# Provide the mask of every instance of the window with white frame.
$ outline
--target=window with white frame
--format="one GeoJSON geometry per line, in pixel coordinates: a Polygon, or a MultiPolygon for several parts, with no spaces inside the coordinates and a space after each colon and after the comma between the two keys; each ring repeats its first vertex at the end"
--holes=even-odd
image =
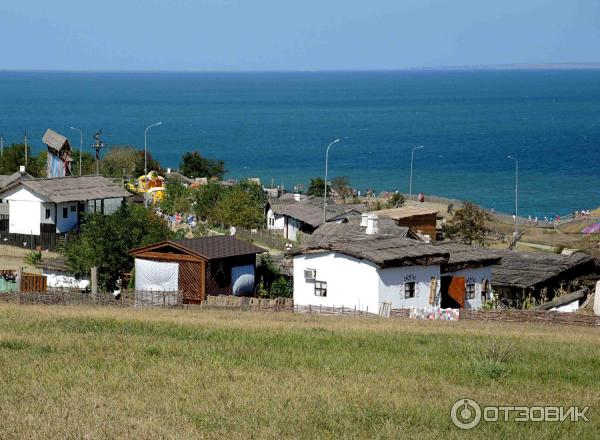
{"type": "Polygon", "coordinates": [[[323,281],[315,281],[314,286],[314,290],[315,296],[326,297],[327,295],[327,282],[323,281]]]}
{"type": "Polygon", "coordinates": [[[466,299],[470,300],[475,299],[475,283],[466,283],[465,288],[465,295],[466,299]]]}
{"type": "Polygon", "coordinates": [[[412,281],[408,282],[404,282],[404,299],[414,298],[416,294],[416,282],[412,281]]]}

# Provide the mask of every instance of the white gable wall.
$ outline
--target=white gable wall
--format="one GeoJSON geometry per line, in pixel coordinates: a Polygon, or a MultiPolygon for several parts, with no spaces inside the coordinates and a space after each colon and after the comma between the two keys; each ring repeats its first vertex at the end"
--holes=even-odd
{"type": "Polygon", "coordinates": [[[475,284],[475,298],[470,300],[465,298],[465,309],[477,309],[481,308],[483,304],[482,297],[482,290],[483,280],[486,279],[491,283],[492,277],[492,270],[490,265],[486,267],[465,269],[453,272],[445,273],[443,275],[465,277],[465,284],[471,283],[471,282],[475,284]]]}
{"type": "Polygon", "coordinates": [[[379,308],[378,287],[378,277],[377,268],[373,263],[334,252],[326,252],[317,254],[307,254],[295,256],[293,264],[294,282],[294,304],[301,305],[336,307],[342,306],[377,313],[379,308]],[[316,280],[327,282],[327,297],[315,296],[315,281],[304,280],[304,269],[316,269],[316,280]]]}
{"type": "Polygon", "coordinates": [[[10,191],[4,195],[4,200],[9,202],[9,233],[20,234],[27,234],[40,235],[41,209],[41,205],[43,200],[22,186],[10,191]]]}
{"type": "Polygon", "coordinates": [[[431,266],[410,266],[381,269],[378,271],[379,279],[379,302],[390,302],[392,308],[408,308],[412,307],[423,308],[439,306],[440,265],[433,265],[431,266]],[[415,297],[405,299],[405,283],[415,282],[415,297]],[[436,290],[434,298],[434,304],[429,304],[430,284],[433,276],[436,280],[436,290]]]}

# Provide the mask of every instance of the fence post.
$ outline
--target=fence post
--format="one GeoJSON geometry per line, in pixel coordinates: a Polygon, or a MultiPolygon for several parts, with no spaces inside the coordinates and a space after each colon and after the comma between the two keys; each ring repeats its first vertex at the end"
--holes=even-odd
{"type": "Polygon", "coordinates": [[[24,268],[20,267],[17,269],[16,276],[16,288],[17,292],[21,292],[22,288],[22,279],[23,269],[24,268]]]}
{"type": "Polygon", "coordinates": [[[91,267],[91,293],[94,298],[96,297],[97,293],[97,267],[95,267],[97,266],[91,267]]]}

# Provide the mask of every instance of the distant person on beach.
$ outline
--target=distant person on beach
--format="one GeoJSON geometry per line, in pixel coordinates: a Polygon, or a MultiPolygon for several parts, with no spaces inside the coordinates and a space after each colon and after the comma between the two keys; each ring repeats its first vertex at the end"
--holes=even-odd
{"type": "Polygon", "coordinates": [[[512,216],[513,222],[514,223],[516,223],[517,217],[516,219],[516,215],[514,212],[512,216]]]}
{"type": "Polygon", "coordinates": [[[425,201],[425,196],[423,192],[420,192],[418,195],[418,201],[422,203],[425,201]]]}
{"type": "Polygon", "coordinates": [[[536,227],[538,224],[538,218],[536,215],[534,218],[534,223],[536,227]]]}
{"type": "Polygon", "coordinates": [[[548,224],[549,221],[547,216],[545,216],[544,219],[544,223],[547,224],[548,224]]]}

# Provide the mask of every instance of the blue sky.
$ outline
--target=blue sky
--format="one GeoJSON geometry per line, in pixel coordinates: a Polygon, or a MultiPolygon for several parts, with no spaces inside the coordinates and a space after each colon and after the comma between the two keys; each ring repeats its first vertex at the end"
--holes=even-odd
{"type": "Polygon", "coordinates": [[[261,70],[339,70],[388,69],[516,63],[600,62],[600,0],[294,0],[78,0],[5,0],[0,3],[0,69],[47,70],[184,70],[214,71],[261,70]]]}

